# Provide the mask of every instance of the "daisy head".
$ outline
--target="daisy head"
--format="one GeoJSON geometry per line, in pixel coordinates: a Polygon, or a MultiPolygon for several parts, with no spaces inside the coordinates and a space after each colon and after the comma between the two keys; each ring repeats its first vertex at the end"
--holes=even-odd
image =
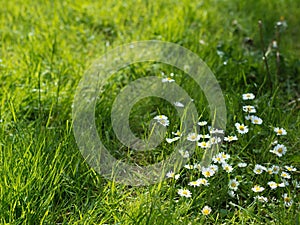
{"type": "Polygon", "coordinates": [[[252,93],[246,93],[242,95],[243,100],[253,100],[255,97],[256,96],[252,93]]]}
{"type": "Polygon", "coordinates": [[[235,126],[238,132],[238,133],[243,134],[248,133],[249,129],[248,131],[248,127],[243,124],[237,123],[235,123],[235,126]]]}
{"type": "Polygon", "coordinates": [[[187,137],[187,141],[188,140],[193,142],[201,140],[200,139],[200,135],[199,135],[196,133],[189,133],[187,137]]]}
{"type": "Polygon", "coordinates": [[[210,214],[212,210],[211,207],[207,206],[204,206],[202,210],[202,214],[205,215],[205,216],[210,214]]]}
{"type": "Polygon", "coordinates": [[[243,111],[249,113],[256,113],[256,111],[255,107],[250,105],[245,105],[247,106],[243,106],[243,111]]]}
{"type": "Polygon", "coordinates": [[[274,127],[274,132],[278,135],[276,136],[287,135],[287,133],[285,129],[283,128],[276,127],[275,129],[274,127]]]}
{"type": "Polygon", "coordinates": [[[255,185],[252,189],[253,192],[260,192],[264,191],[265,188],[262,187],[258,185],[255,185]]]}
{"type": "Polygon", "coordinates": [[[183,197],[189,198],[193,195],[192,194],[188,189],[179,189],[178,192],[179,195],[183,197]]]}
{"type": "Polygon", "coordinates": [[[229,185],[229,188],[235,191],[238,189],[239,183],[236,179],[231,179],[229,182],[228,187],[229,185]]]}

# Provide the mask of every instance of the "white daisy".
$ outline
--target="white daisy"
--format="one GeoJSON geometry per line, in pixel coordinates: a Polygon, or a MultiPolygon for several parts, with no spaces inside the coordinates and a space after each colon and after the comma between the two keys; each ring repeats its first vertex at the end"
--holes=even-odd
{"type": "Polygon", "coordinates": [[[271,189],[275,189],[279,186],[278,185],[276,182],[272,181],[271,181],[267,183],[271,189]]]}
{"type": "Polygon", "coordinates": [[[287,135],[287,133],[285,129],[283,128],[276,127],[275,129],[274,127],[274,132],[276,132],[277,136],[283,135],[287,135]]]}
{"type": "Polygon", "coordinates": [[[179,195],[183,197],[189,198],[193,195],[192,194],[188,189],[179,189],[178,192],[179,195]]]}
{"type": "Polygon", "coordinates": [[[182,156],[184,158],[189,158],[190,156],[189,152],[182,149],[180,149],[179,152],[182,156]]]}
{"type": "Polygon", "coordinates": [[[267,168],[258,164],[256,164],[254,170],[253,170],[255,174],[259,174],[264,173],[262,172],[267,170],[267,168]]]}
{"type": "Polygon", "coordinates": [[[256,113],[256,111],[255,107],[250,105],[245,105],[247,106],[243,106],[243,111],[249,113],[256,113]]]}
{"type": "Polygon", "coordinates": [[[204,185],[205,186],[209,186],[209,181],[208,183],[207,179],[203,178],[199,178],[198,180],[200,184],[204,185]]]}
{"type": "Polygon", "coordinates": [[[228,187],[229,185],[229,188],[235,191],[238,189],[239,183],[236,179],[231,179],[229,182],[228,187]]]}
{"type": "Polygon", "coordinates": [[[202,210],[202,214],[205,215],[205,216],[210,214],[212,210],[209,206],[204,206],[202,210]]]}
{"type": "Polygon", "coordinates": [[[242,95],[243,100],[253,100],[255,97],[256,96],[252,93],[246,93],[242,95]]]}
{"type": "Polygon", "coordinates": [[[293,201],[291,197],[289,197],[287,193],[286,193],[282,195],[284,203],[284,204],[286,207],[290,207],[293,203],[293,201]]]}
{"type": "Polygon", "coordinates": [[[200,135],[199,135],[195,133],[189,133],[187,137],[187,141],[188,140],[193,142],[201,140],[200,139],[200,135]]]}
{"type": "Polygon", "coordinates": [[[240,134],[243,134],[248,133],[249,129],[248,131],[248,127],[243,124],[237,123],[235,123],[235,126],[237,130],[240,134]]]}
{"type": "Polygon", "coordinates": [[[224,141],[225,141],[229,142],[238,140],[237,136],[226,136],[228,137],[224,137],[224,141]]]}
{"type": "Polygon", "coordinates": [[[260,192],[264,191],[265,188],[258,185],[255,185],[252,189],[253,192],[260,192]]]}
{"type": "Polygon", "coordinates": [[[251,116],[251,121],[253,124],[257,124],[258,125],[262,124],[263,120],[260,118],[256,116],[251,116]]]}
{"type": "Polygon", "coordinates": [[[210,148],[211,146],[210,142],[206,142],[205,141],[201,142],[198,142],[198,146],[202,148],[210,148]]]}
{"type": "Polygon", "coordinates": [[[279,157],[281,157],[285,154],[287,150],[285,146],[282,144],[277,144],[272,151],[271,149],[270,152],[275,154],[279,157]]]}
{"type": "Polygon", "coordinates": [[[207,125],[207,121],[201,121],[197,123],[199,126],[203,126],[207,125]]]}
{"type": "Polygon", "coordinates": [[[171,143],[180,139],[180,137],[175,137],[173,138],[166,138],[166,141],[169,143],[171,143]]]}
{"type": "Polygon", "coordinates": [[[192,181],[187,184],[190,186],[194,186],[192,187],[200,186],[200,184],[201,184],[199,180],[195,180],[197,181],[192,181]]]}
{"type": "Polygon", "coordinates": [[[215,173],[215,171],[208,167],[207,169],[207,167],[203,167],[202,170],[202,172],[203,176],[207,178],[213,176],[215,173]]]}
{"type": "Polygon", "coordinates": [[[243,168],[247,166],[247,163],[241,162],[242,163],[238,163],[237,167],[238,165],[238,167],[243,168]]]}
{"type": "Polygon", "coordinates": [[[162,81],[164,83],[170,83],[175,81],[175,80],[169,77],[165,78],[163,78],[162,81]]]}
{"type": "Polygon", "coordinates": [[[224,163],[223,162],[222,167],[227,173],[231,173],[233,171],[233,167],[230,165],[226,163],[224,163]]]}

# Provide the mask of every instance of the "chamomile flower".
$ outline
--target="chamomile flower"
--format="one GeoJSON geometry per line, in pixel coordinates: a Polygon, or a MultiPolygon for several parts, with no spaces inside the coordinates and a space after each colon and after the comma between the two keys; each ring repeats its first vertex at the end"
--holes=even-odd
{"type": "Polygon", "coordinates": [[[272,169],[272,174],[278,174],[280,169],[280,167],[276,165],[274,165],[270,168],[272,169]]]}
{"type": "Polygon", "coordinates": [[[221,152],[219,153],[220,157],[221,157],[225,160],[229,159],[230,157],[230,155],[225,153],[226,152],[221,152]]]}
{"type": "Polygon", "coordinates": [[[291,197],[289,197],[287,193],[286,193],[282,195],[284,203],[284,204],[286,207],[290,207],[293,203],[293,201],[291,197]]]}
{"type": "Polygon", "coordinates": [[[219,171],[218,170],[218,166],[213,164],[208,167],[215,172],[219,171]]]}
{"type": "Polygon", "coordinates": [[[196,163],[192,166],[194,166],[194,169],[202,170],[200,169],[202,168],[200,163],[196,163]]]}
{"type": "Polygon", "coordinates": [[[178,192],[179,195],[183,197],[189,198],[193,195],[192,194],[188,189],[179,189],[178,192]]]}
{"type": "Polygon", "coordinates": [[[212,159],[214,163],[217,163],[221,164],[225,163],[225,159],[219,154],[218,154],[216,155],[212,158],[212,159]]]}
{"type": "Polygon", "coordinates": [[[184,106],[184,104],[180,102],[174,102],[174,106],[181,108],[185,107],[184,106]]]}
{"type": "Polygon", "coordinates": [[[201,141],[203,142],[198,142],[198,146],[202,148],[210,148],[211,146],[210,142],[209,142],[201,141]]]}
{"type": "Polygon", "coordinates": [[[263,120],[260,118],[256,116],[251,116],[251,123],[253,124],[257,124],[258,125],[262,124],[263,120]]]}
{"type": "Polygon", "coordinates": [[[223,162],[222,167],[227,173],[231,173],[233,171],[233,167],[230,165],[226,163],[224,163],[223,162]]]}
{"type": "Polygon", "coordinates": [[[238,189],[239,183],[236,179],[231,179],[229,182],[228,187],[229,185],[229,188],[235,191],[238,189]]]}
{"type": "Polygon", "coordinates": [[[287,135],[287,133],[285,129],[283,128],[276,127],[275,129],[274,127],[274,131],[277,135],[278,136],[283,135],[287,135]]]}
{"type": "Polygon", "coordinates": [[[219,129],[215,128],[210,128],[209,131],[211,134],[224,134],[224,130],[219,129]]]}
{"type": "Polygon", "coordinates": [[[241,162],[242,163],[238,163],[237,167],[238,165],[238,167],[243,168],[247,166],[247,163],[241,162]]]}
{"type": "Polygon", "coordinates": [[[203,176],[207,178],[213,176],[215,173],[215,171],[208,167],[203,167],[201,173],[202,171],[203,176]]]}
{"type": "Polygon", "coordinates": [[[242,95],[243,100],[253,100],[255,97],[256,96],[252,93],[246,93],[242,95]]]}
{"type": "Polygon", "coordinates": [[[285,168],[287,171],[292,172],[297,171],[297,169],[292,166],[285,166],[285,168]]]}
{"type": "Polygon", "coordinates": [[[183,158],[189,158],[190,156],[189,152],[185,150],[181,149],[180,148],[179,152],[183,158]]]}
{"type": "Polygon", "coordinates": [[[291,177],[289,173],[283,171],[281,174],[281,178],[282,177],[286,179],[290,179],[291,177]]]}
{"type": "Polygon", "coordinates": [[[171,143],[180,139],[180,137],[175,137],[173,138],[166,138],[166,141],[169,143],[171,143]]]}
{"type": "Polygon", "coordinates": [[[217,144],[221,142],[222,142],[221,138],[219,137],[211,137],[209,141],[211,145],[212,144],[217,144]]]}
{"type": "Polygon", "coordinates": [[[208,134],[204,134],[199,136],[203,139],[210,139],[211,136],[208,134]]]}
{"type": "Polygon", "coordinates": [[[197,123],[199,126],[203,126],[207,125],[207,121],[201,121],[197,123]]]}
{"type": "Polygon", "coordinates": [[[252,189],[253,192],[260,192],[264,191],[265,188],[258,185],[255,185],[252,189]]]}
{"type": "Polygon", "coordinates": [[[275,189],[279,186],[278,185],[276,182],[272,181],[271,181],[267,183],[271,189],[275,189]]]}
{"type": "Polygon", "coordinates": [[[201,212],[202,212],[203,216],[204,214],[205,216],[210,214],[212,210],[209,206],[204,206],[201,212]]]}
{"type": "Polygon", "coordinates": [[[281,157],[285,154],[287,150],[285,146],[282,144],[278,144],[273,148],[275,149],[270,150],[270,152],[275,154],[279,157],[281,157]]]}
{"type": "Polygon", "coordinates": [[[183,166],[185,167],[185,168],[190,170],[194,169],[194,166],[189,164],[187,164],[183,166]]]}
{"type": "Polygon", "coordinates": [[[262,196],[258,196],[260,195],[253,197],[260,202],[264,203],[268,202],[268,199],[266,197],[262,196]]]}
{"type": "Polygon", "coordinates": [[[192,187],[200,186],[200,184],[201,184],[199,180],[195,180],[197,181],[192,181],[187,184],[190,186],[194,186],[192,187]]]}
{"type": "Polygon", "coordinates": [[[200,184],[205,186],[209,186],[209,181],[208,183],[207,179],[203,178],[199,178],[198,180],[200,184]]]}
{"type": "Polygon", "coordinates": [[[155,116],[154,119],[158,121],[157,122],[166,127],[167,126],[169,126],[169,121],[167,116],[163,115],[157,115],[159,116],[155,116]]]}
{"type": "Polygon", "coordinates": [[[177,132],[172,132],[173,135],[180,137],[182,136],[182,132],[181,134],[180,130],[175,131],[177,132]]]}
{"type": "Polygon", "coordinates": [[[156,120],[168,120],[168,117],[164,115],[158,115],[153,118],[156,120]]]}
{"type": "Polygon", "coordinates": [[[240,134],[243,134],[248,133],[248,127],[243,124],[237,123],[235,123],[235,126],[237,130],[240,134]]]}
{"type": "Polygon", "coordinates": [[[235,141],[239,140],[238,139],[237,136],[226,136],[228,137],[224,137],[224,141],[230,142],[235,141]]]}
{"type": "Polygon", "coordinates": [[[179,179],[180,175],[181,174],[176,174],[172,171],[169,171],[166,175],[167,178],[174,178],[175,180],[179,179]]]}
{"type": "Polygon", "coordinates": [[[267,168],[258,164],[256,164],[254,170],[253,170],[255,174],[259,174],[264,173],[262,172],[267,170],[267,168]]]}
{"type": "Polygon", "coordinates": [[[187,137],[187,141],[188,140],[193,142],[201,140],[200,139],[200,135],[199,135],[195,133],[189,133],[187,137]]]}
{"type": "Polygon", "coordinates": [[[256,113],[256,111],[255,107],[250,105],[245,105],[247,106],[243,106],[243,111],[249,113],[256,113]]]}
{"type": "Polygon", "coordinates": [[[168,83],[175,82],[175,80],[169,77],[165,78],[163,78],[162,81],[164,83],[168,83]]]}

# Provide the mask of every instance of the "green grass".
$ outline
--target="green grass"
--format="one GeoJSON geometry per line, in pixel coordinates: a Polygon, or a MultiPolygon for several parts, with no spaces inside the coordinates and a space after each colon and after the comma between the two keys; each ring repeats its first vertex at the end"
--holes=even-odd
{"type": "MultiPolygon", "coordinates": [[[[1,0],[0,21],[0,224],[7,224],[273,224],[299,224],[299,190],[292,184],[292,180],[299,180],[300,162],[300,116],[299,112],[300,82],[299,2],[290,0],[282,1],[237,1],[175,1],[55,1],[42,2],[35,0],[17,0],[9,1],[1,0]],[[263,125],[249,125],[251,131],[244,135],[238,135],[239,140],[235,143],[222,145],[222,150],[231,155],[230,162],[235,168],[233,173],[228,174],[219,167],[219,172],[209,179],[210,186],[197,188],[189,187],[187,183],[200,177],[200,171],[180,170],[181,178],[177,181],[168,179],[160,183],[144,187],[125,186],[106,179],[91,169],[77,147],[73,132],[72,115],[72,105],[76,87],[84,73],[94,60],[115,47],[128,42],[151,39],[174,42],[192,51],[205,61],[214,73],[222,89],[226,102],[228,120],[226,134],[236,134],[235,122],[245,122],[242,107],[245,103],[240,96],[245,92],[256,93],[256,99],[250,103],[256,106],[258,116],[263,119],[263,125]],[[254,164],[294,165],[298,171],[293,173],[288,187],[272,190],[266,185],[269,180],[281,181],[278,175],[273,177],[266,173],[258,175],[253,174],[254,164]],[[264,22],[262,31],[265,49],[276,36],[275,25],[283,16],[289,27],[280,33],[279,51],[281,55],[280,70],[276,69],[276,53],[274,49],[268,56],[270,78],[262,60],[260,33],[257,20],[264,22]],[[256,182],[265,187],[264,196],[270,198],[267,204],[254,201],[251,189],[256,182]],[[287,147],[287,154],[280,158],[269,152],[272,143],[276,138],[287,147]],[[238,199],[228,196],[228,181],[235,177],[239,180],[238,199]],[[192,198],[181,197],[177,194],[178,188],[189,188],[192,192],[192,198]],[[290,194],[294,201],[291,207],[284,207],[282,193],[290,194]],[[274,126],[287,129],[288,135],[277,138],[273,130],[274,126]],[[201,209],[208,204],[212,209],[212,213],[206,217],[201,214],[201,209]],[[248,162],[247,168],[236,168],[239,161],[248,162]],[[249,38],[253,41],[244,43],[245,38],[249,38]],[[274,196],[279,201],[271,201],[274,196]]],[[[110,113],[114,99],[126,85],[134,80],[145,76],[176,73],[175,81],[194,98],[201,119],[211,121],[205,98],[194,82],[177,69],[156,63],[130,65],[111,77],[97,103],[96,111],[99,136],[114,156],[127,162],[145,165],[162,160],[171,153],[173,144],[162,143],[154,151],[137,153],[123,146],[117,139],[111,126],[110,113]]],[[[178,127],[179,118],[171,104],[157,98],[149,98],[133,106],[130,120],[132,129],[139,137],[148,137],[148,121],[158,114],[168,115],[171,123],[167,130],[169,138],[178,127]]],[[[199,162],[201,155],[198,147],[190,163],[199,162]]]]}

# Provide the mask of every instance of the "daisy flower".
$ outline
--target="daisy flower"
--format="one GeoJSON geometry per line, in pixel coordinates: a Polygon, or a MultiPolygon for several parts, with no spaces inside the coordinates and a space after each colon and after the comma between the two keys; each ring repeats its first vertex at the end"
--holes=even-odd
{"type": "Polygon", "coordinates": [[[191,169],[190,170],[195,168],[193,167],[195,166],[187,164],[183,166],[187,169],[191,169]]]}
{"type": "Polygon", "coordinates": [[[222,167],[227,173],[231,173],[233,171],[233,167],[230,165],[226,163],[224,163],[223,162],[222,167]]]}
{"type": "Polygon", "coordinates": [[[280,169],[280,167],[276,165],[274,165],[270,168],[272,169],[272,173],[274,174],[278,174],[280,169]]]}
{"type": "Polygon", "coordinates": [[[197,123],[199,126],[203,126],[207,125],[207,121],[201,121],[197,123]]]}
{"type": "Polygon", "coordinates": [[[209,206],[204,206],[201,212],[202,212],[203,216],[204,214],[205,216],[210,214],[212,210],[209,206]]]}
{"type": "Polygon", "coordinates": [[[286,207],[290,207],[293,203],[293,201],[291,197],[289,197],[287,193],[286,193],[282,195],[284,203],[284,204],[286,207]]]}
{"type": "Polygon", "coordinates": [[[275,189],[279,186],[278,185],[276,182],[272,181],[271,181],[267,183],[271,189],[275,189]]]}
{"type": "Polygon", "coordinates": [[[211,144],[217,144],[223,141],[221,139],[220,137],[211,137],[209,141],[211,144]]]}
{"type": "Polygon", "coordinates": [[[204,185],[205,186],[209,186],[209,181],[208,183],[207,179],[203,178],[199,178],[198,180],[200,184],[204,185]]]}
{"type": "Polygon", "coordinates": [[[174,105],[177,107],[183,108],[184,106],[185,105],[180,102],[174,102],[174,105]]]}
{"type": "Polygon", "coordinates": [[[268,202],[268,199],[266,197],[262,196],[258,196],[260,195],[253,197],[260,202],[264,203],[268,202]]]}
{"type": "Polygon", "coordinates": [[[162,81],[164,83],[170,83],[175,81],[175,80],[169,77],[165,78],[163,78],[162,81]]]}
{"type": "Polygon", "coordinates": [[[190,156],[189,152],[187,151],[185,151],[181,149],[180,148],[179,152],[182,156],[184,158],[189,158],[190,156]]]}
{"type": "Polygon", "coordinates": [[[167,126],[169,126],[169,121],[167,116],[163,115],[157,115],[159,116],[155,116],[154,119],[158,121],[156,122],[158,122],[162,125],[166,127],[167,126]]]}
{"type": "Polygon", "coordinates": [[[192,194],[188,189],[179,189],[178,192],[179,195],[183,197],[189,198],[193,195],[192,194]]]}
{"type": "Polygon", "coordinates": [[[210,139],[210,135],[208,134],[203,134],[205,135],[201,135],[199,136],[203,139],[210,139]]]}
{"type": "Polygon", "coordinates": [[[218,170],[218,166],[213,164],[208,167],[215,172],[219,171],[218,170]]]}
{"type": "Polygon", "coordinates": [[[258,125],[262,124],[263,120],[260,118],[256,116],[251,116],[251,123],[253,124],[257,124],[258,125]]]}
{"type": "Polygon", "coordinates": [[[287,135],[287,134],[286,130],[282,128],[277,127],[273,129],[275,130],[274,131],[277,135],[278,136],[283,135],[287,135]]]}
{"type": "Polygon", "coordinates": [[[207,169],[207,167],[203,167],[201,173],[202,171],[203,176],[207,178],[213,176],[215,173],[215,171],[208,167],[207,169]]]}
{"type": "Polygon", "coordinates": [[[253,100],[255,97],[256,96],[252,93],[246,93],[242,95],[243,100],[253,100]]]}
{"type": "Polygon", "coordinates": [[[181,137],[182,135],[182,134],[178,129],[176,132],[172,132],[173,135],[181,137]]]}
{"type": "Polygon", "coordinates": [[[180,139],[180,137],[176,137],[172,138],[166,138],[167,143],[171,143],[180,139]]]}
{"type": "Polygon", "coordinates": [[[282,177],[286,179],[290,179],[291,178],[290,174],[286,172],[282,172],[281,174],[281,178],[282,177]]]}
{"type": "Polygon", "coordinates": [[[195,180],[197,181],[192,181],[187,184],[190,186],[194,186],[192,187],[200,186],[200,184],[201,184],[199,180],[195,180]]]}
{"type": "Polygon", "coordinates": [[[292,166],[285,166],[285,169],[289,171],[290,172],[298,171],[295,169],[297,168],[295,168],[292,166]]]}
{"type": "Polygon", "coordinates": [[[224,130],[219,129],[215,128],[210,128],[209,130],[211,134],[224,134],[224,130]]]}
{"type": "Polygon", "coordinates": [[[189,133],[187,137],[187,141],[188,140],[193,142],[201,140],[200,139],[200,135],[199,135],[195,133],[189,133]]]}
{"type": "Polygon", "coordinates": [[[216,155],[212,158],[212,159],[214,163],[217,163],[221,164],[225,163],[225,159],[219,154],[218,154],[216,155]]]}
{"type": "Polygon", "coordinates": [[[281,144],[277,144],[272,151],[271,149],[270,152],[275,154],[279,157],[281,157],[285,154],[287,150],[285,146],[281,144]]]}
{"type": "Polygon", "coordinates": [[[247,106],[243,106],[243,111],[249,113],[256,113],[256,111],[255,107],[250,105],[245,105],[247,106]]]}
{"type": "Polygon", "coordinates": [[[238,140],[237,136],[226,136],[228,137],[224,137],[224,141],[230,142],[233,141],[237,141],[238,140]]]}
{"type": "Polygon", "coordinates": [[[179,179],[180,175],[181,174],[176,174],[172,171],[171,171],[167,173],[166,176],[168,178],[175,178],[175,180],[179,179]]]}
{"type": "Polygon", "coordinates": [[[229,185],[229,188],[235,191],[238,189],[239,183],[236,179],[231,179],[229,182],[228,187],[229,185]]]}
{"type": "Polygon", "coordinates": [[[225,160],[229,159],[230,157],[230,155],[223,152],[220,152],[219,155],[225,160]]]}
{"type": "Polygon", "coordinates": [[[241,162],[242,163],[238,163],[237,167],[238,165],[238,167],[243,168],[247,166],[247,163],[241,162]]]}
{"type": "Polygon", "coordinates": [[[248,133],[248,127],[243,124],[237,123],[235,123],[235,126],[237,130],[240,134],[243,134],[248,133]]]}
{"type": "Polygon", "coordinates": [[[253,192],[260,192],[264,191],[265,188],[258,185],[255,185],[252,189],[253,192]]]}
{"type": "Polygon", "coordinates": [[[198,146],[202,148],[210,148],[211,146],[210,142],[206,142],[205,141],[201,142],[198,142],[198,146]]]}
{"type": "Polygon", "coordinates": [[[267,170],[267,168],[258,164],[256,164],[254,170],[253,170],[255,174],[261,174],[262,172],[267,170]]]}

